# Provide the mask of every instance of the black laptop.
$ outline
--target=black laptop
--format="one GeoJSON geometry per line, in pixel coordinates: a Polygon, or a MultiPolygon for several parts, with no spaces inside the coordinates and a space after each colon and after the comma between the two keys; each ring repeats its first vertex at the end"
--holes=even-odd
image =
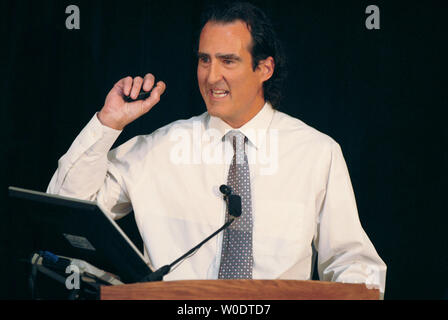
{"type": "Polygon", "coordinates": [[[9,195],[14,204],[13,208],[15,219],[31,225],[34,234],[33,243],[29,244],[30,251],[35,250],[49,251],[57,255],[83,260],[96,267],[119,276],[120,280],[125,283],[137,283],[153,271],[140,252],[116,223],[99,208],[95,202],[86,201],[14,187],[8,187],[9,195]]]}

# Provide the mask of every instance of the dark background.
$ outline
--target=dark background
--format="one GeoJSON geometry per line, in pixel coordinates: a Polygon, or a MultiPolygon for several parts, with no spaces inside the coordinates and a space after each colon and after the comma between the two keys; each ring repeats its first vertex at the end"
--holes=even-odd
{"type": "MultiPolygon", "coordinates": [[[[270,15],[288,54],[289,76],[285,86],[285,99],[281,109],[334,138],[342,147],[351,176],[362,224],[387,266],[386,299],[448,299],[446,219],[447,137],[445,110],[447,106],[446,81],[447,5],[444,1],[254,1],[270,15]],[[381,30],[367,30],[365,8],[373,3],[380,8],[381,30]]],[[[17,254],[29,238],[30,231],[22,226],[7,196],[7,185],[45,191],[60,158],[89,119],[102,107],[106,95],[116,81],[128,75],[137,76],[150,72],[167,83],[167,90],[160,103],[148,114],[128,126],[117,141],[117,145],[138,134],[146,134],[170,122],[202,113],[205,109],[197,85],[194,49],[199,13],[206,1],[21,1],[0,1],[1,22],[1,146],[0,195],[1,229],[0,276],[1,298],[27,298],[26,267],[16,262],[17,254]],[[81,30],[67,30],[65,8],[71,4],[79,5],[81,15],[81,30]]],[[[132,233],[132,214],[120,223],[132,233]]]]}

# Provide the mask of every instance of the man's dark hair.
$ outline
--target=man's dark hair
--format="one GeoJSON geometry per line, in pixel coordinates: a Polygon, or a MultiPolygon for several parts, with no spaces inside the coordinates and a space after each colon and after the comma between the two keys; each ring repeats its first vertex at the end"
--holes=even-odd
{"type": "Polygon", "coordinates": [[[277,36],[270,20],[262,10],[251,4],[246,2],[226,2],[209,5],[202,14],[200,22],[200,32],[207,22],[230,23],[240,20],[246,24],[251,34],[252,42],[249,50],[252,56],[253,70],[256,69],[260,61],[265,59],[270,56],[274,59],[275,65],[273,74],[270,79],[263,83],[264,98],[271,103],[274,108],[279,108],[282,96],[282,88],[283,82],[286,78],[285,57],[280,41],[277,36]]]}

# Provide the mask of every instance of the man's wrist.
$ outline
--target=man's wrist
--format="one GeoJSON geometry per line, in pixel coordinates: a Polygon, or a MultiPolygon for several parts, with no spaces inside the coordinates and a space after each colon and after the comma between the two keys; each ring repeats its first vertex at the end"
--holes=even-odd
{"type": "Polygon", "coordinates": [[[97,113],[97,117],[100,122],[102,125],[115,130],[122,131],[124,128],[124,126],[115,122],[109,117],[105,113],[102,109],[101,111],[97,113]]]}

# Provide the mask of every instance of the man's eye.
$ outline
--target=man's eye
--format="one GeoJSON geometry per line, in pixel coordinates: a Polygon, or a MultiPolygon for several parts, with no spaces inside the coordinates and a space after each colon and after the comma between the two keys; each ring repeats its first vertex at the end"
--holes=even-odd
{"type": "Polygon", "coordinates": [[[199,61],[202,63],[208,63],[209,62],[209,58],[207,57],[199,57],[199,61]]]}
{"type": "Polygon", "coordinates": [[[234,61],[233,60],[229,60],[227,59],[223,61],[225,63],[223,64],[230,65],[234,63],[234,61]]]}

